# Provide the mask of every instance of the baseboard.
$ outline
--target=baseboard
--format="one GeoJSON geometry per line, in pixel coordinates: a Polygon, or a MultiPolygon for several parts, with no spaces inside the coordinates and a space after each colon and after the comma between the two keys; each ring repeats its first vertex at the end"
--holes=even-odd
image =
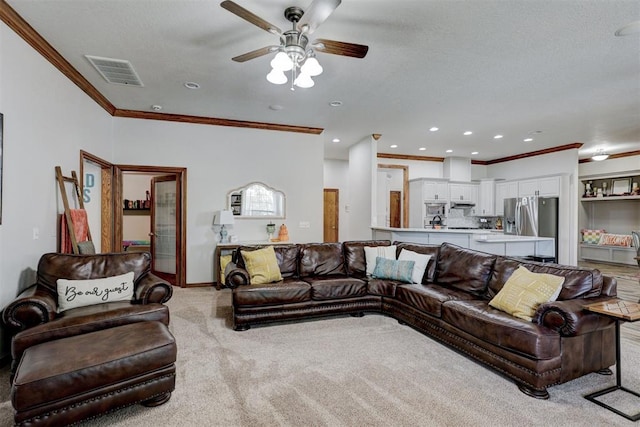
{"type": "Polygon", "coordinates": [[[206,287],[216,286],[214,282],[203,282],[201,283],[190,283],[186,284],[185,288],[206,287]]]}

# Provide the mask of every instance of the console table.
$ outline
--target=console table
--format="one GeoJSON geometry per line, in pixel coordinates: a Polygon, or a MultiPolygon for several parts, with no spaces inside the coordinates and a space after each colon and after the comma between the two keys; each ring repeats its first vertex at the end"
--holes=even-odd
{"type": "Polygon", "coordinates": [[[222,281],[220,266],[220,257],[224,254],[232,253],[239,248],[245,246],[261,246],[274,245],[291,244],[294,242],[288,241],[268,241],[265,240],[261,241],[241,241],[230,243],[218,243],[215,250],[213,263],[214,273],[214,278],[216,289],[220,290],[226,286],[222,281]]]}
{"type": "Polygon", "coordinates": [[[621,363],[620,340],[620,322],[626,321],[633,322],[640,320],[640,304],[617,299],[613,299],[604,302],[586,305],[584,309],[615,320],[616,336],[616,385],[587,395],[586,394],[585,398],[607,409],[632,421],[636,421],[640,419],[640,411],[634,415],[627,414],[615,408],[596,399],[596,398],[618,390],[621,390],[640,398],[639,394],[622,386],[621,381],[621,363]]]}

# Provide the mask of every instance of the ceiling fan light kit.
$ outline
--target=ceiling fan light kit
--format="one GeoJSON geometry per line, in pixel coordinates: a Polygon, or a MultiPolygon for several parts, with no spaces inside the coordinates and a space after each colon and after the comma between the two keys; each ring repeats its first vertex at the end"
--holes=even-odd
{"type": "Polygon", "coordinates": [[[316,40],[308,47],[309,41],[307,36],[315,31],[318,26],[325,21],[340,4],[342,0],[314,0],[310,5],[306,13],[300,7],[289,7],[284,12],[285,18],[292,23],[292,29],[283,33],[278,27],[268,22],[230,0],[226,0],[220,3],[221,7],[260,28],[270,33],[280,36],[280,45],[266,47],[232,58],[235,62],[243,62],[278,50],[276,54],[270,63],[272,70],[265,76],[270,83],[281,85],[288,82],[286,72],[291,71],[291,90],[295,90],[294,85],[301,88],[309,88],[315,86],[312,78],[321,74],[323,69],[316,57],[313,47],[320,52],[358,58],[364,58],[368,50],[368,46],[322,39],[316,40]]]}

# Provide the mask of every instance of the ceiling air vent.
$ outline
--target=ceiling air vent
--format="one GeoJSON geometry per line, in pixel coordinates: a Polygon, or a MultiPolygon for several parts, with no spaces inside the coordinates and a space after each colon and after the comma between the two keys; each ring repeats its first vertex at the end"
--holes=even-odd
{"type": "Polygon", "coordinates": [[[107,82],[114,84],[143,87],[144,86],[130,62],[126,60],[107,58],[88,55],[84,55],[93,66],[107,82]]]}

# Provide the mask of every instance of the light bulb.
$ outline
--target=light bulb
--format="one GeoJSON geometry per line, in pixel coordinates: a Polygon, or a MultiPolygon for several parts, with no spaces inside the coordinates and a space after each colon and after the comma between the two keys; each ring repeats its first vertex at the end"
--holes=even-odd
{"type": "Polygon", "coordinates": [[[270,64],[273,69],[281,71],[290,71],[293,67],[293,63],[291,59],[286,53],[281,51],[282,52],[278,52],[270,64]]]}
{"type": "Polygon", "coordinates": [[[284,72],[280,70],[278,70],[274,68],[266,77],[267,79],[270,83],[279,85],[283,84],[287,82],[287,78],[284,72]]]}
{"type": "Polygon", "coordinates": [[[310,88],[314,86],[314,82],[309,75],[305,73],[301,73],[296,79],[294,83],[297,86],[301,88],[310,88]]]}
{"type": "Polygon", "coordinates": [[[320,75],[324,70],[315,57],[309,57],[304,63],[301,68],[301,72],[307,74],[311,77],[320,75]]]}

